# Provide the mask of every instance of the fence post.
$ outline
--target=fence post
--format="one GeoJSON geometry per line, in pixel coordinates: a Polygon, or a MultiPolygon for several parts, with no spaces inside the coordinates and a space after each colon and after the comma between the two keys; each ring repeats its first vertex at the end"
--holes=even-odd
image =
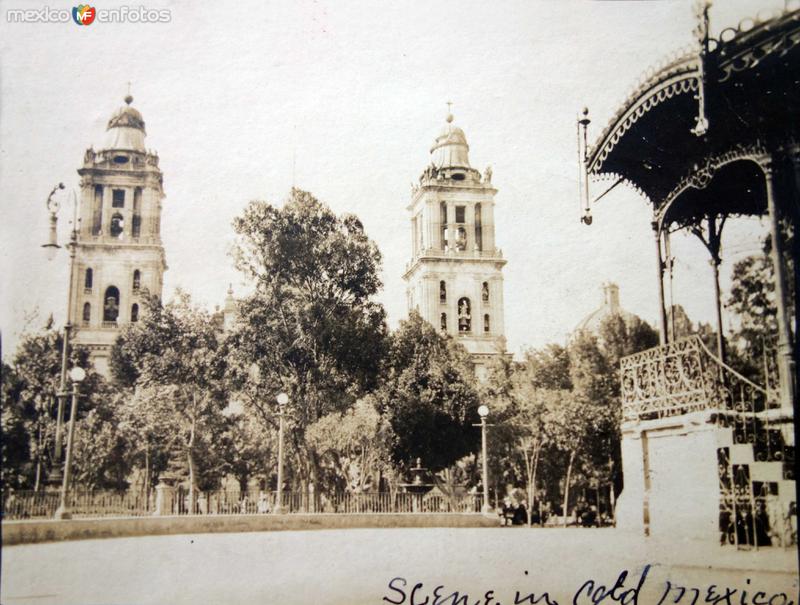
{"type": "Polygon", "coordinates": [[[172,506],[174,497],[175,489],[172,485],[160,481],[156,488],[155,516],[161,516],[170,515],[172,512],[172,506]]]}
{"type": "Polygon", "coordinates": [[[197,503],[199,511],[199,513],[204,515],[208,513],[208,498],[205,492],[200,492],[197,503]]]}

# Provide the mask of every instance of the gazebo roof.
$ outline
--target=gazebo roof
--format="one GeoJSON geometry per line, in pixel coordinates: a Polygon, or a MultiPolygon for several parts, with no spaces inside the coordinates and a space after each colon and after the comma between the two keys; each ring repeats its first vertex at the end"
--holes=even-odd
{"type": "Polygon", "coordinates": [[[723,30],[719,40],[709,39],[706,52],[688,51],[670,58],[658,68],[650,70],[625,100],[587,154],[587,171],[594,178],[624,179],[649,198],[660,221],[681,226],[692,223],[698,215],[712,210],[724,214],[761,214],[766,207],[763,179],[758,168],[750,159],[768,147],[774,149],[784,143],[797,140],[798,120],[800,113],[800,9],[783,11],[761,21],[743,20],[736,29],[723,30]],[[704,133],[695,134],[702,92],[708,127],[704,133]],[[725,179],[717,179],[724,171],[725,179]]]}

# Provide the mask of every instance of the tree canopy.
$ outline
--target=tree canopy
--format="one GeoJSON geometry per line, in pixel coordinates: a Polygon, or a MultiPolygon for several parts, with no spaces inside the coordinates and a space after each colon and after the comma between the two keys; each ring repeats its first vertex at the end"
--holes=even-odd
{"type": "Polygon", "coordinates": [[[413,311],[408,320],[401,322],[399,329],[391,335],[384,382],[377,396],[396,436],[393,452],[394,463],[404,465],[418,458],[432,471],[441,470],[467,454],[476,451],[480,432],[471,425],[478,421],[479,400],[473,371],[467,351],[449,336],[443,335],[413,311]]]}
{"type": "Polygon", "coordinates": [[[620,429],[621,411],[618,370],[621,357],[655,346],[658,341],[656,332],[647,324],[637,318],[626,319],[619,315],[611,315],[602,322],[597,333],[579,332],[573,335],[567,347],[551,344],[539,349],[529,349],[518,364],[499,359],[490,373],[490,382],[484,388],[496,424],[491,433],[497,458],[493,466],[509,485],[526,487],[529,506],[545,498],[553,507],[567,507],[571,485],[617,494],[621,489],[620,429]]]}
{"type": "MultiPolygon", "coordinates": [[[[764,383],[763,369],[765,358],[770,366],[774,364],[774,354],[778,338],[777,307],[775,296],[775,272],[771,255],[772,241],[768,235],[764,240],[761,252],[747,257],[734,264],[731,276],[731,290],[725,305],[736,318],[734,333],[731,339],[735,347],[732,363],[740,371],[760,383],[764,383]]],[[[795,317],[795,260],[792,255],[794,236],[792,225],[787,224],[782,226],[781,232],[785,242],[784,247],[785,255],[783,260],[788,280],[787,287],[789,317],[795,317]]]]}
{"type": "MultiPolygon", "coordinates": [[[[19,344],[11,365],[3,364],[2,397],[3,451],[3,482],[13,486],[31,488],[41,487],[53,465],[57,414],[57,394],[60,389],[60,378],[63,335],[53,329],[49,320],[42,332],[26,335],[19,344]]],[[[111,393],[104,379],[91,368],[88,351],[81,347],[70,346],[67,367],[81,367],[88,370],[84,381],[80,384],[76,434],[76,441],[91,440],[95,447],[90,453],[76,446],[74,457],[76,469],[90,479],[93,485],[118,487],[123,484],[126,467],[124,456],[120,456],[122,435],[116,429],[117,417],[111,402],[111,393]]],[[[69,403],[67,399],[64,417],[68,418],[69,403]]],[[[64,432],[62,444],[67,443],[64,432]]]]}
{"type": "Polygon", "coordinates": [[[233,223],[238,238],[234,251],[235,265],[253,282],[254,292],[239,303],[237,320],[228,341],[231,364],[230,378],[265,424],[273,427],[278,414],[275,395],[284,390],[289,396],[286,417],[297,470],[304,480],[314,480],[319,469],[316,450],[306,440],[306,428],[330,414],[345,412],[356,400],[376,386],[385,348],[387,331],[383,307],[372,299],[381,287],[379,276],[381,256],[376,245],[368,238],[360,221],[353,215],[338,216],[309,193],[294,188],[282,208],[263,201],[253,201],[233,223]],[[248,371],[253,361],[259,366],[258,381],[252,380],[248,371]]]}
{"type": "Polygon", "coordinates": [[[177,472],[185,466],[188,470],[190,488],[214,486],[222,475],[222,456],[218,447],[221,442],[217,437],[224,431],[225,418],[222,412],[229,402],[224,380],[226,364],[219,323],[206,312],[192,305],[189,295],[179,292],[176,299],[164,306],[155,296],[146,301],[140,320],[124,327],[111,354],[111,370],[118,383],[132,386],[134,403],[143,447],[155,446],[168,452],[172,471],[177,472]]]}

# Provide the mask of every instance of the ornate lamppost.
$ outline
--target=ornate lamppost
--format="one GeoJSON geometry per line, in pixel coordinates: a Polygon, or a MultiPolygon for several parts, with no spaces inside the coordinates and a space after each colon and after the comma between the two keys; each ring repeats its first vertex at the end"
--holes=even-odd
{"type": "Polygon", "coordinates": [[[289,401],[289,397],[284,391],[277,395],[276,400],[279,406],[279,410],[278,414],[279,420],[278,460],[277,489],[277,499],[276,504],[273,510],[277,514],[283,513],[282,501],[283,479],[283,453],[284,431],[284,410],[289,401]]]}
{"type": "Polygon", "coordinates": [[[489,414],[489,409],[485,404],[478,407],[478,413],[480,417],[480,422],[482,441],[482,476],[484,486],[483,493],[483,503],[481,511],[484,514],[491,514],[492,512],[489,502],[489,481],[488,468],[487,445],[487,418],[489,414]]]}
{"type": "MultiPolygon", "coordinates": [[[[68,352],[72,325],[70,320],[71,316],[72,292],[74,277],[74,262],[77,244],[77,220],[74,220],[70,237],[70,241],[67,247],[69,251],[69,279],[66,318],[62,343],[62,353],[59,389],[56,394],[58,402],[57,420],[55,441],[54,462],[47,481],[52,485],[59,485],[62,481],[61,459],[62,455],[62,434],[66,401],[69,394],[67,387],[67,372],[68,352]]],[[[57,215],[60,208],[60,202],[52,196],[58,191],[65,188],[64,183],[59,183],[51,191],[46,200],[46,206],[50,215],[48,243],[41,245],[46,251],[48,260],[53,260],[60,246],[57,240],[57,215]]]]}
{"type": "MultiPolygon", "coordinates": [[[[279,408],[278,414],[279,424],[278,455],[277,486],[276,503],[273,509],[273,513],[283,513],[282,501],[283,481],[283,453],[284,431],[284,419],[285,407],[289,401],[289,396],[284,392],[280,392],[276,398],[279,408]]],[[[261,373],[259,365],[254,362],[248,369],[249,378],[257,385],[261,382],[261,373]]]]}
{"type": "Polygon", "coordinates": [[[60,496],[60,503],[55,515],[55,519],[71,519],[71,514],[68,509],[67,498],[69,487],[71,466],[74,443],[74,433],[77,410],[78,390],[80,382],[84,380],[86,373],[84,369],[76,366],[69,371],[69,376],[72,382],[72,396],[65,462],[63,478],[60,496]]]}

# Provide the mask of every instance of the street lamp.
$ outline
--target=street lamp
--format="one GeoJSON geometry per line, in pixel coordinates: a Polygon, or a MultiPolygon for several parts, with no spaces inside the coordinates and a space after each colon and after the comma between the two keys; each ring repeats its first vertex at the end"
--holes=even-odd
{"type": "Polygon", "coordinates": [[[60,207],[60,202],[52,197],[57,190],[66,188],[63,183],[58,183],[51,191],[46,201],[46,206],[50,214],[50,223],[48,243],[42,245],[46,250],[48,260],[52,260],[55,256],[56,252],[60,247],[57,242],[57,214],[60,207]]]}
{"type": "Polygon", "coordinates": [[[59,507],[55,514],[55,519],[71,519],[71,514],[68,509],[67,500],[67,494],[69,487],[72,456],[74,441],[74,433],[77,410],[78,390],[79,384],[84,380],[86,373],[84,369],[76,366],[69,371],[69,376],[72,382],[72,396],[65,462],[63,480],[61,490],[59,507]]]}
{"type": "Polygon", "coordinates": [[[480,417],[480,423],[482,435],[482,468],[483,474],[484,494],[482,510],[482,514],[491,514],[491,509],[489,503],[489,496],[488,492],[489,488],[488,467],[487,448],[487,424],[486,420],[489,413],[489,409],[485,404],[478,407],[478,413],[480,417]]]}
{"type": "MultiPolygon", "coordinates": [[[[67,366],[70,337],[72,328],[71,319],[72,292],[74,279],[74,262],[77,245],[77,204],[73,197],[75,216],[68,246],[70,258],[67,310],[62,347],[60,380],[59,389],[56,395],[58,400],[57,423],[56,427],[54,459],[48,480],[51,485],[57,485],[62,482],[61,460],[62,456],[62,435],[66,400],[69,394],[67,390],[67,366]]],[[[46,200],[46,206],[50,216],[49,225],[49,234],[47,243],[42,245],[46,252],[48,260],[53,260],[60,246],[57,240],[57,217],[60,207],[60,202],[53,197],[56,192],[65,189],[64,183],[58,183],[51,191],[46,200]]]]}
{"type": "Polygon", "coordinates": [[[289,397],[284,391],[277,395],[276,400],[279,406],[279,414],[278,412],[279,421],[278,461],[277,491],[277,500],[274,512],[279,514],[283,512],[282,501],[283,475],[283,452],[284,430],[284,410],[289,401],[289,397]]]}
{"type": "MultiPolygon", "coordinates": [[[[278,457],[277,486],[276,504],[272,511],[275,513],[283,513],[282,501],[283,479],[283,453],[284,431],[284,410],[289,401],[289,396],[284,392],[280,392],[276,398],[279,408],[278,416],[279,422],[278,457]]],[[[249,377],[254,383],[258,384],[261,379],[261,374],[259,365],[255,362],[251,364],[248,370],[249,377]]]]}

